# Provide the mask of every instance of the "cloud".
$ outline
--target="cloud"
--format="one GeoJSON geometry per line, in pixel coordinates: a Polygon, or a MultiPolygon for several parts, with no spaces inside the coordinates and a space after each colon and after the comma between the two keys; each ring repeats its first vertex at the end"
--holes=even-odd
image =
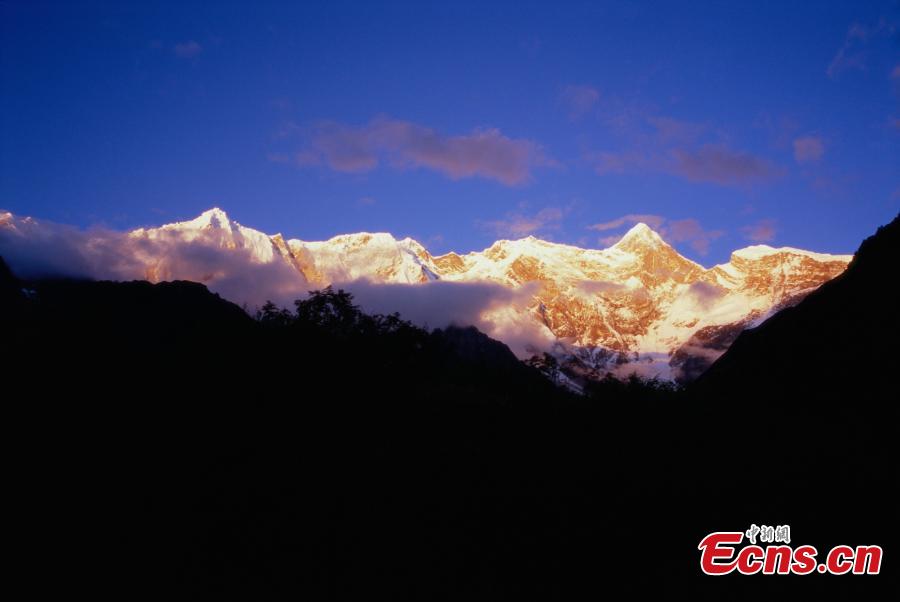
{"type": "MultiPolygon", "coordinates": [[[[269,299],[285,307],[295,299],[304,297],[309,286],[302,274],[280,258],[262,263],[243,248],[231,248],[224,228],[210,228],[195,232],[195,238],[187,241],[179,232],[156,230],[154,237],[99,228],[84,229],[14,216],[8,212],[0,211],[0,254],[16,274],[24,278],[61,277],[120,280],[190,280],[204,283],[213,291],[234,302],[257,306],[269,299]]],[[[366,311],[372,313],[400,313],[402,317],[422,326],[437,327],[473,325],[490,336],[507,344],[519,358],[525,358],[552,348],[556,338],[542,322],[532,318],[540,283],[531,283],[512,288],[492,283],[451,283],[439,281],[412,285],[377,284],[367,281],[351,281],[337,285],[354,294],[356,302],[366,311]]]]}
{"type": "Polygon", "coordinates": [[[557,164],[544,154],[539,145],[530,140],[509,138],[496,129],[477,129],[467,135],[449,136],[427,127],[409,122],[381,117],[359,128],[333,122],[322,123],[314,127],[307,143],[295,156],[299,166],[325,165],[336,171],[355,173],[368,172],[384,164],[396,169],[424,168],[439,172],[454,180],[473,177],[480,177],[494,180],[510,186],[524,184],[533,178],[533,168],[557,164]]]}
{"type": "MultiPolygon", "coordinates": [[[[84,229],[14,216],[0,210],[0,253],[17,275],[26,278],[61,277],[119,280],[190,280],[206,284],[211,290],[236,303],[247,303],[251,308],[271,299],[280,306],[289,306],[294,299],[305,297],[309,285],[301,273],[281,259],[262,263],[242,248],[228,248],[225,231],[217,228],[199,231],[193,240],[186,240],[177,232],[157,231],[155,238],[98,228],[84,229]]],[[[400,313],[403,318],[430,328],[474,325],[493,338],[504,341],[519,357],[526,358],[551,347],[556,339],[543,323],[533,319],[532,312],[540,283],[530,283],[514,288],[492,283],[453,283],[439,281],[413,285],[372,283],[364,279],[336,285],[354,294],[356,302],[366,311],[372,313],[400,313]]]]}
{"type": "Polygon", "coordinates": [[[511,238],[515,239],[525,237],[543,231],[559,229],[561,221],[566,213],[564,209],[553,207],[547,207],[531,215],[517,212],[507,214],[505,218],[499,220],[478,222],[478,225],[502,238],[511,238]]]}
{"type": "Polygon", "coordinates": [[[181,58],[193,58],[199,55],[203,51],[203,47],[197,42],[193,40],[188,40],[188,41],[177,43],[173,46],[173,51],[175,55],[181,58]]]}
{"type": "Polygon", "coordinates": [[[724,235],[724,231],[720,230],[707,230],[703,228],[698,220],[691,218],[669,221],[660,233],[668,242],[677,243],[685,242],[701,255],[707,255],[711,242],[724,235]]]}
{"type": "Polygon", "coordinates": [[[582,85],[570,85],[565,88],[561,95],[561,99],[567,108],[571,119],[576,120],[582,117],[586,114],[596,105],[600,98],[600,94],[598,90],[592,86],[582,85]]]}
{"type": "Polygon", "coordinates": [[[797,138],[793,142],[793,151],[795,160],[799,163],[811,163],[819,161],[824,154],[825,150],[824,140],[820,137],[814,136],[806,136],[797,138]]]}
{"type": "Polygon", "coordinates": [[[769,160],[751,153],[735,149],[724,142],[728,136],[704,123],[691,122],[656,114],[643,109],[630,109],[608,121],[613,133],[623,139],[619,150],[594,151],[585,154],[585,158],[599,175],[659,173],[672,175],[696,182],[705,182],[729,186],[742,186],[771,179],[783,172],[769,160]]]}
{"type": "Polygon", "coordinates": [[[828,77],[834,79],[840,72],[850,69],[864,69],[865,65],[862,51],[862,47],[870,35],[865,27],[858,23],[852,25],[845,37],[844,42],[829,64],[826,70],[828,77]]]}
{"type": "Polygon", "coordinates": [[[612,152],[602,151],[588,155],[588,160],[593,163],[594,170],[598,175],[617,174],[623,174],[636,171],[660,171],[660,164],[656,157],[636,151],[612,152]]]}
{"type": "Polygon", "coordinates": [[[388,313],[399,312],[402,317],[418,325],[433,328],[443,328],[450,325],[466,326],[473,325],[493,338],[504,342],[519,358],[527,358],[542,350],[549,350],[556,341],[549,329],[530,315],[539,286],[536,282],[515,288],[489,283],[431,282],[419,284],[377,284],[367,281],[353,281],[339,286],[352,293],[357,303],[368,313],[388,313]]]}
{"type": "Polygon", "coordinates": [[[231,249],[224,246],[219,229],[204,232],[189,242],[174,233],[150,239],[101,228],[82,229],[28,218],[16,218],[12,214],[0,212],[0,253],[17,275],[27,278],[60,277],[118,280],[190,280],[204,283],[213,291],[235,302],[259,305],[269,299],[285,304],[306,293],[307,283],[303,275],[286,262],[279,260],[261,264],[245,249],[231,249]]]}
{"type": "Polygon", "coordinates": [[[841,46],[826,69],[827,76],[832,79],[836,79],[841,73],[851,70],[865,70],[867,66],[867,46],[874,40],[892,36],[896,30],[896,26],[883,18],[873,26],[868,26],[855,22],[849,29],[841,46]]]}
{"type": "Polygon", "coordinates": [[[365,311],[372,313],[389,313],[398,312],[406,319],[420,325],[427,325],[434,328],[452,325],[472,325],[482,321],[481,315],[490,308],[511,303],[522,296],[522,292],[499,284],[446,282],[438,281],[411,285],[405,284],[380,284],[365,280],[341,283],[339,287],[352,293],[359,304],[365,311]]]}
{"type": "Polygon", "coordinates": [[[727,291],[713,284],[704,282],[694,282],[689,287],[687,293],[690,298],[702,309],[707,310],[712,309],[716,301],[723,296],[727,291]]]}
{"type": "Polygon", "coordinates": [[[775,237],[777,230],[777,222],[772,219],[763,219],[753,224],[743,227],[741,230],[745,238],[753,242],[763,243],[772,241],[775,237]]]}
{"type": "Polygon", "coordinates": [[[599,231],[605,231],[620,228],[627,224],[645,223],[654,230],[658,230],[665,221],[664,217],[658,215],[646,214],[628,214],[608,222],[600,223],[588,226],[588,229],[599,231]]]}
{"type": "MultiPolygon", "coordinates": [[[[300,272],[278,257],[272,261],[261,262],[244,249],[230,247],[227,232],[220,227],[195,231],[193,240],[187,240],[177,231],[156,230],[154,237],[99,228],[85,229],[19,217],[0,210],[0,254],[16,274],[24,278],[63,277],[126,281],[131,280],[190,280],[204,283],[213,291],[234,302],[257,306],[269,299],[285,307],[295,299],[305,297],[309,284],[300,272]]],[[[555,339],[544,324],[533,319],[532,313],[540,283],[531,283],[512,288],[492,283],[453,283],[439,281],[414,285],[376,284],[362,279],[336,285],[351,292],[364,310],[373,313],[400,313],[403,318],[423,326],[473,325],[495,339],[502,340],[521,358],[552,348],[555,339]]]]}
{"type": "Polygon", "coordinates": [[[673,166],[674,171],[689,180],[697,182],[708,182],[725,185],[732,185],[772,179],[782,172],[769,161],[746,152],[735,151],[723,145],[707,144],[695,150],[677,149],[673,151],[675,162],[673,166]]]}
{"type": "Polygon", "coordinates": [[[612,235],[598,238],[598,243],[600,247],[605,248],[610,247],[614,245],[622,238],[621,234],[617,235],[612,235]]]}
{"type": "MultiPolygon", "coordinates": [[[[661,237],[671,244],[685,243],[701,255],[706,255],[712,242],[725,234],[724,230],[708,230],[702,227],[701,223],[693,218],[688,218],[676,220],[669,220],[663,216],[651,214],[628,214],[607,222],[592,225],[587,228],[603,232],[619,229],[638,223],[644,223],[659,233],[661,237]]],[[[605,247],[611,246],[621,239],[622,234],[618,234],[600,238],[598,242],[605,247]]]]}
{"type": "Polygon", "coordinates": [[[690,144],[696,141],[708,130],[708,126],[705,124],[686,121],[664,116],[648,116],[647,120],[656,130],[657,136],[660,142],[667,143],[690,144]]]}

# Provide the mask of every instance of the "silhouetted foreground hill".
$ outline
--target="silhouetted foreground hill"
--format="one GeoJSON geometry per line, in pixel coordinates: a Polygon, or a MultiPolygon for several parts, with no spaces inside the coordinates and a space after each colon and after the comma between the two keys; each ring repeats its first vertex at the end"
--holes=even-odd
{"type": "MultiPolygon", "coordinates": [[[[896,510],[900,505],[897,493],[898,472],[898,378],[900,324],[895,281],[900,258],[900,216],[863,242],[847,270],[806,297],[800,304],[777,313],[757,328],[743,332],[728,351],[685,392],[696,410],[696,423],[709,439],[697,449],[723,504],[709,504],[708,517],[730,524],[751,513],[763,514],[769,522],[792,522],[796,536],[815,543],[820,551],[839,544],[879,543],[893,557],[898,549],[896,510]]],[[[846,580],[827,580],[822,593],[835,598],[862,598],[846,580]]],[[[897,565],[887,561],[877,584],[890,584],[891,598],[897,593],[897,565]]]]}
{"type": "Polygon", "coordinates": [[[315,293],[289,311],[266,305],[255,318],[194,283],[18,282],[0,262],[0,304],[4,321],[1,353],[12,443],[13,518],[28,533],[16,556],[38,575],[28,581],[33,592],[62,583],[75,592],[119,599],[575,599],[629,595],[665,599],[749,599],[806,596],[867,599],[896,586],[887,529],[896,523],[895,469],[890,451],[897,422],[855,414],[763,410],[722,383],[714,395],[700,399],[673,389],[637,382],[598,382],[585,398],[569,395],[514,358],[506,347],[471,328],[425,332],[394,316],[365,316],[341,290],[315,293]],[[881,577],[705,577],[699,570],[698,542],[710,531],[746,529],[752,523],[791,524],[795,541],[818,545],[879,543],[887,548],[881,577]]]}
{"type": "Polygon", "coordinates": [[[756,328],[742,333],[728,351],[695,383],[694,391],[711,396],[739,394],[745,398],[774,400],[780,404],[786,399],[820,406],[825,403],[845,404],[850,398],[860,405],[896,402],[898,390],[896,372],[900,346],[900,305],[897,294],[897,275],[900,268],[900,216],[863,242],[847,270],[812,293],[798,305],[781,311],[756,328]]]}

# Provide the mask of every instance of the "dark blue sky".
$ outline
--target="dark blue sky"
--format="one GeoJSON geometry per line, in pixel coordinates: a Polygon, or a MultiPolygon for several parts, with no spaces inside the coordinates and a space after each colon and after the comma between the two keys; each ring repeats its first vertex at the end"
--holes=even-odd
{"type": "Polygon", "coordinates": [[[592,247],[603,246],[642,215],[687,255],[707,265],[726,260],[730,250],[756,242],[852,253],[862,238],[896,215],[900,201],[900,14],[897,2],[832,2],[342,3],[43,2],[0,2],[0,208],[59,222],[123,228],[189,218],[216,204],[247,226],[309,240],[365,229],[413,236],[435,251],[481,249],[499,237],[535,236],[592,247]]]}

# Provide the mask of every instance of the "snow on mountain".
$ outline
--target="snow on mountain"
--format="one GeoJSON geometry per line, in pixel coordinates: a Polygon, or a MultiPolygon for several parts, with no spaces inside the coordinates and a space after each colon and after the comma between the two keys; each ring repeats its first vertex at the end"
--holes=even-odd
{"type": "Polygon", "coordinates": [[[821,254],[787,247],[752,246],[732,252],[729,262],[708,269],[684,257],[647,225],[639,222],[614,245],[605,249],[584,249],[529,237],[518,240],[499,240],[483,251],[432,256],[423,245],[409,238],[398,240],[388,233],[354,233],[312,242],[267,235],[231,220],[224,211],[214,208],[189,221],[133,230],[126,235],[130,253],[144,269],[143,277],[153,281],[188,277],[211,284],[228,278],[228,263],[217,262],[197,272],[196,261],[185,267],[184,247],[240,255],[251,266],[295,275],[287,291],[362,281],[378,284],[423,285],[432,282],[492,284],[518,293],[485,308],[471,320],[494,337],[508,341],[528,332],[535,345],[520,347],[520,355],[553,351],[568,379],[597,378],[609,372],[624,376],[632,372],[665,378],[688,379],[696,376],[726,349],[741,330],[757,324],[774,311],[799,301],[810,291],[842,272],[853,256],[821,254]]]}
{"type": "Polygon", "coordinates": [[[213,208],[203,213],[193,220],[164,225],[157,228],[141,228],[131,231],[129,235],[135,238],[143,237],[153,240],[175,239],[189,242],[200,240],[213,243],[224,249],[245,249],[258,263],[266,263],[285,256],[284,249],[278,243],[279,235],[270,236],[256,230],[245,227],[229,218],[225,212],[218,208],[213,208]]]}
{"type": "Polygon", "coordinates": [[[336,282],[345,282],[363,279],[381,283],[396,283],[409,284],[420,283],[439,279],[432,258],[422,245],[409,238],[398,241],[388,233],[360,233],[338,236],[323,242],[286,241],[294,255],[301,258],[300,268],[311,282],[324,286],[336,282]]]}
{"type": "Polygon", "coordinates": [[[361,233],[338,236],[326,241],[310,242],[270,237],[230,221],[224,212],[214,209],[191,221],[133,233],[151,237],[175,232],[189,240],[199,231],[218,230],[223,248],[247,248],[259,262],[284,261],[302,273],[309,283],[319,286],[365,280],[375,283],[419,284],[437,280],[468,283],[489,282],[515,289],[527,284],[532,287],[530,304],[492,306],[479,316],[480,326],[501,339],[510,329],[521,333],[524,323],[541,332],[540,341],[555,340],[553,350],[563,361],[564,368],[579,377],[596,377],[610,371],[623,375],[634,372],[665,378],[690,378],[716,358],[740,330],[760,322],[773,311],[799,301],[806,293],[843,271],[852,256],[835,256],[785,247],[752,246],[734,252],[729,262],[708,269],[682,256],[645,223],[636,224],[617,243],[606,249],[584,249],[529,237],[518,240],[499,240],[483,251],[435,256],[413,239],[398,240],[386,233],[361,233]]]}

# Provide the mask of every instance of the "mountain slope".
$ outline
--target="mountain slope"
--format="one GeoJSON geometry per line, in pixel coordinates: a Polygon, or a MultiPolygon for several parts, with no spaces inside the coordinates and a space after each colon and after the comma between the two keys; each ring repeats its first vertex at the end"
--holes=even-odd
{"type": "Polygon", "coordinates": [[[850,398],[863,405],[878,400],[893,400],[896,393],[896,347],[900,332],[896,295],[890,292],[900,259],[900,216],[863,242],[846,271],[810,294],[799,304],[776,314],[757,327],[740,334],[732,346],[695,384],[695,390],[711,397],[739,396],[759,401],[770,399],[775,392],[780,398],[789,397],[800,403],[845,402],[850,398]]]}
{"type": "MultiPolygon", "coordinates": [[[[231,220],[225,212],[215,207],[195,219],[152,228],[141,228],[99,245],[95,236],[77,243],[90,250],[88,266],[107,261],[98,277],[120,279],[144,278],[153,282],[175,279],[197,279],[236,302],[259,301],[260,294],[286,302],[308,289],[366,281],[377,284],[424,285],[437,281],[494,286],[517,293],[487,304],[464,320],[502,341],[525,340],[516,350],[522,358],[548,351],[560,358],[560,369],[575,380],[594,379],[611,372],[623,377],[631,373],[687,381],[697,376],[728,347],[740,331],[793,304],[821,284],[842,272],[852,257],[759,245],[735,251],[728,262],[708,269],[685,258],[645,224],[637,224],[614,245],[606,249],[586,249],[529,238],[499,241],[482,251],[434,256],[421,244],[409,238],[398,240],[386,233],[356,233],[313,242],[268,235],[231,220]],[[109,256],[116,257],[117,272],[108,270],[109,256]]],[[[0,238],[41,240],[39,223],[5,214],[0,222],[0,238]]]]}
{"type": "MultiPolygon", "coordinates": [[[[523,305],[498,305],[481,315],[479,325],[500,340],[508,338],[509,323],[530,323],[544,332],[541,340],[557,340],[552,350],[562,361],[562,369],[575,379],[596,378],[608,372],[689,380],[701,373],[745,328],[800,300],[805,294],[843,271],[850,257],[759,245],[735,251],[728,263],[708,269],[685,258],[644,223],[637,224],[609,249],[585,249],[531,238],[498,241],[482,252],[434,256],[413,239],[397,240],[387,233],[363,233],[339,236],[326,241],[308,242],[274,236],[267,246],[264,235],[229,221],[222,210],[214,209],[191,221],[138,232],[152,237],[157,232],[185,231],[188,237],[218,221],[226,248],[247,247],[260,262],[283,260],[295,268],[313,286],[367,280],[377,283],[421,284],[437,280],[467,283],[495,283],[514,290],[530,285],[530,301],[523,305]]],[[[547,351],[536,342],[531,352],[547,351]]]]}

